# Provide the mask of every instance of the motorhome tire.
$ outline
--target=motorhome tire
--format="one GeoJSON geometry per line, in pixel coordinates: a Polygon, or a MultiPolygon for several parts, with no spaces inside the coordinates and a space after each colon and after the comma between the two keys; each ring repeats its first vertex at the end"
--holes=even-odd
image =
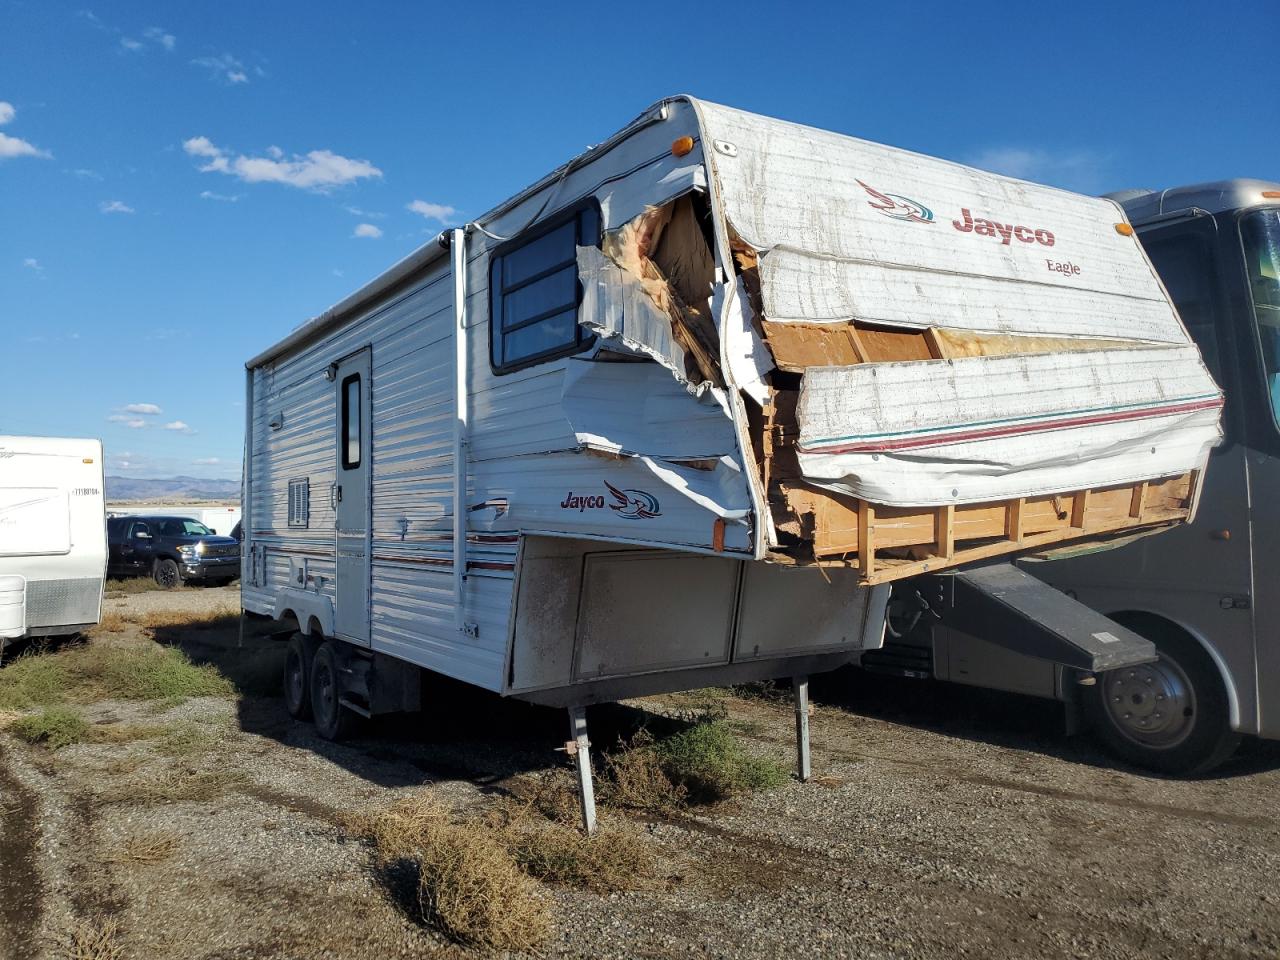
{"type": "Polygon", "coordinates": [[[317,734],[327,740],[335,741],[343,739],[351,732],[355,722],[355,715],[341,705],[342,687],[342,675],[339,665],[339,658],[332,641],[325,641],[317,650],[311,662],[310,677],[311,705],[313,720],[317,734]]]}
{"type": "Polygon", "coordinates": [[[182,578],[177,564],[173,559],[163,558],[156,561],[153,573],[155,582],[163,589],[170,589],[182,585],[182,578]]]}
{"type": "Polygon", "coordinates": [[[1228,697],[1223,681],[1211,658],[1194,639],[1171,625],[1150,617],[1118,615],[1113,618],[1153,641],[1161,658],[1155,663],[1105,672],[1086,693],[1084,704],[1093,730],[1110,752],[1138,766],[1169,774],[1194,775],[1212,770],[1233,753],[1241,737],[1230,729],[1228,697]]]}
{"type": "Polygon", "coordinates": [[[310,662],[306,641],[300,633],[294,633],[288,642],[283,672],[283,691],[286,708],[291,717],[300,720],[306,720],[312,718],[310,672],[310,662]]]}

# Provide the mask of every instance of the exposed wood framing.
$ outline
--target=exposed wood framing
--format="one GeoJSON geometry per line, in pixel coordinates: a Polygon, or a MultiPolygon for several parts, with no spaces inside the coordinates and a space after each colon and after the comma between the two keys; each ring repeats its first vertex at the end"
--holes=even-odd
{"type": "Polygon", "coordinates": [[[877,505],[810,486],[797,479],[778,482],[778,488],[801,537],[811,545],[812,557],[819,561],[847,561],[856,565],[864,583],[880,583],[990,557],[1019,552],[1057,542],[1187,519],[1194,498],[1196,478],[1194,471],[1180,476],[1126,485],[988,503],[918,508],[877,505]],[[1144,504],[1140,516],[1133,512],[1139,500],[1144,504]]]}

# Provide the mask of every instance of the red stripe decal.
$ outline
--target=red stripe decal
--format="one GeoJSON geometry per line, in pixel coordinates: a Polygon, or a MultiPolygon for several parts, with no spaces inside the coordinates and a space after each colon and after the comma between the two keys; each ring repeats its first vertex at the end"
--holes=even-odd
{"type": "Polygon", "coordinates": [[[1173,414],[1220,408],[1223,400],[1214,399],[1194,403],[1064,418],[1023,424],[1014,424],[971,430],[828,447],[800,448],[803,452],[830,454],[860,452],[882,452],[944,445],[1030,433],[1051,431],[1091,425],[1161,417],[1173,414]]]}

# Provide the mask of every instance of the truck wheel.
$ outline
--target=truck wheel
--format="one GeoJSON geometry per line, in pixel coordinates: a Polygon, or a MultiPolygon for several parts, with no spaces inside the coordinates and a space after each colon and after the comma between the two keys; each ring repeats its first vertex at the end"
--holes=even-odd
{"type": "Polygon", "coordinates": [[[291,717],[300,720],[310,719],[312,715],[309,662],[306,646],[306,642],[300,633],[294,633],[288,643],[283,671],[283,691],[286,708],[291,717]]]}
{"type": "Polygon", "coordinates": [[[316,732],[324,739],[335,741],[343,739],[352,731],[355,721],[354,715],[340,704],[342,685],[338,659],[332,641],[325,641],[316,652],[311,665],[310,675],[311,705],[316,732]]]}
{"type": "Polygon", "coordinates": [[[153,572],[155,582],[163,589],[170,589],[182,585],[182,580],[178,566],[174,560],[168,558],[157,560],[153,572]]]}
{"type": "Polygon", "coordinates": [[[1196,774],[1210,771],[1233,753],[1241,737],[1230,729],[1228,697],[1221,677],[1211,658],[1195,640],[1175,628],[1143,618],[1122,618],[1114,618],[1154,642],[1159,654],[1158,662],[1101,673],[1096,684],[1086,690],[1085,706],[1094,731],[1112,753],[1136,765],[1171,774],[1196,774]]]}

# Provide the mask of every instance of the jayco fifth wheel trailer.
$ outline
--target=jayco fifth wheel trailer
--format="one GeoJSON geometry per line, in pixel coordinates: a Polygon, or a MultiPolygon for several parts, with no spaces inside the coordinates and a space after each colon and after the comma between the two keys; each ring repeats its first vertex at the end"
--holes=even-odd
{"type": "Polygon", "coordinates": [[[102,446],[98,440],[25,437],[0,437],[0,651],[20,638],[75,634],[99,622],[106,565],[106,548],[102,446]]]}
{"type": "MultiPolygon", "coordinates": [[[[1192,516],[1208,449],[1217,438],[1221,397],[1117,205],[683,97],[659,102],[619,132],[465,227],[448,231],[248,363],[242,595],[245,610],[299,623],[287,660],[286,697],[295,716],[313,711],[321,734],[336,737],[351,714],[417,707],[417,666],[507,695],[570,708],[575,743],[586,746],[583,705],[624,696],[790,674],[803,705],[806,677],[880,644],[889,582],[1056,543],[1156,530],[1192,516]]],[[[1149,642],[1094,626],[1087,638],[1089,669],[1154,658],[1149,642]]],[[[589,800],[586,750],[576,751],[589,800]]]]}

